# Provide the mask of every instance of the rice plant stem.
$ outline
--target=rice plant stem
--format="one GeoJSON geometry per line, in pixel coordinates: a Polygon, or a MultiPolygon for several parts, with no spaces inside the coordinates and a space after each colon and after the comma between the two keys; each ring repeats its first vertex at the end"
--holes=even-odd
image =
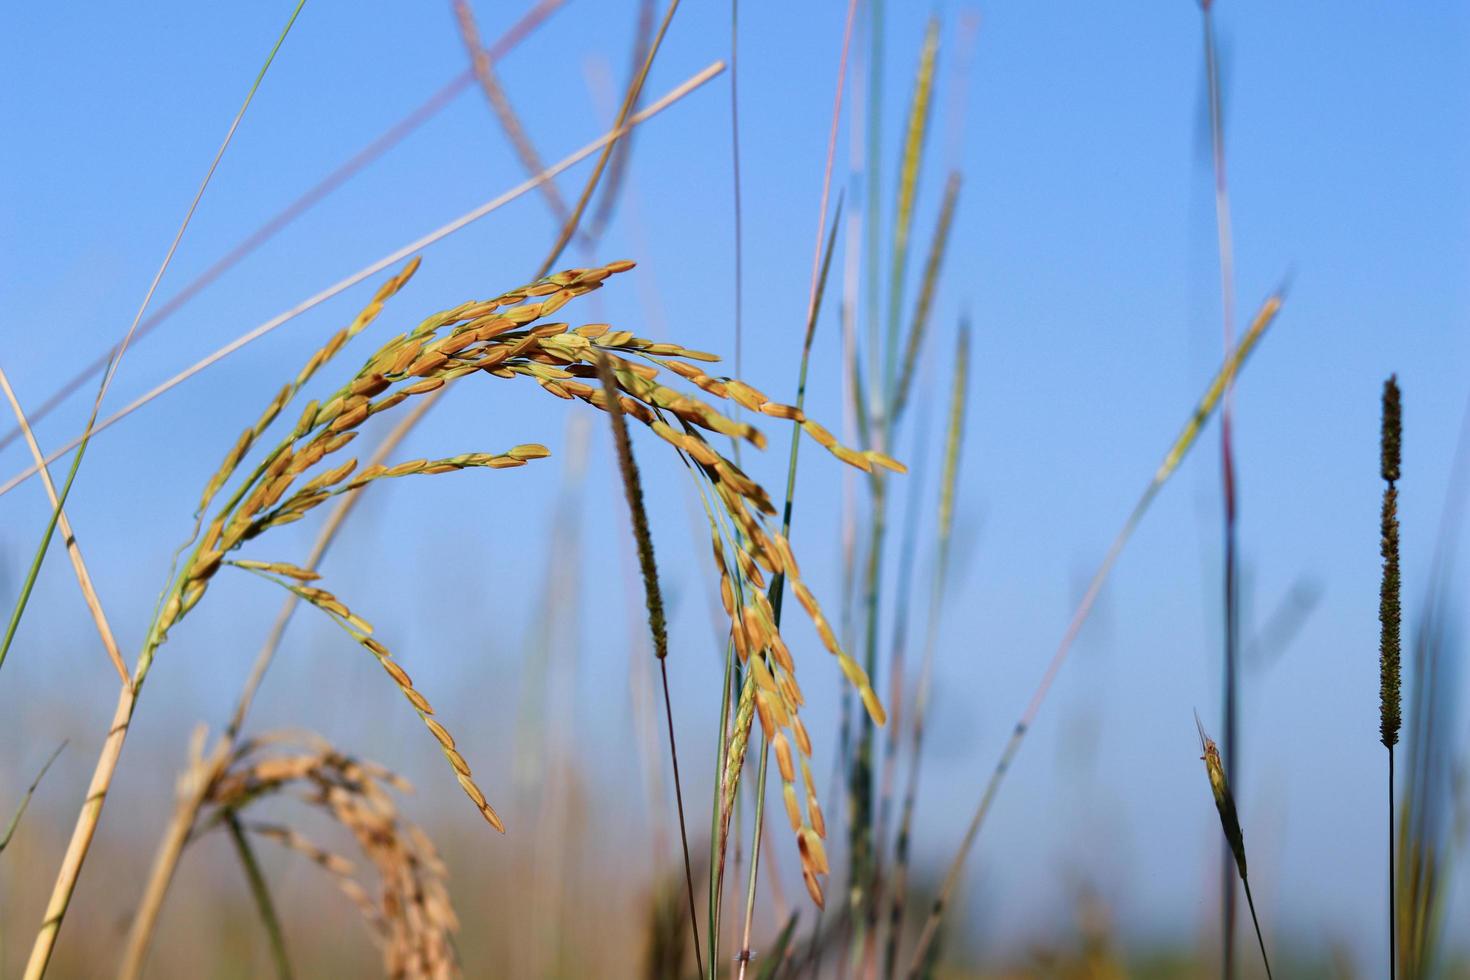
{"type": "Polygon", "coordinates": [[[751,958],[751,937],[762,834],[765,797],[769,758],[769,738],[762,732],[760,760],[758,768],[752,847],[746,897],[741,949],[739,954],[737,976],[738,980],[745,980],[748,964],[751,958]]]}
{"type": "Polygon", "coordinates": [[[1225,360],[1133,508],[1096,571],[1034,693],[1015,726],[987,782],[978,805],[929,914],[906,973],[911,978],[917,977],[926,961],[926,955],[937,934],[941,918],[957,884],[970,851],[1001,784],[1092,607],[1110,571],[1153,500],[1196,441],[1202,427],[1217,406],[1230,379],[1234,377],[1278,313],[1282,298],[1279,292],[1268,299],[1241,340],[1225,360]]]}
{"type": "Polygon", "coordinates": [[[224,820],[246,876],[252,896],[268,936],[277,976],[283,980],[291,980],[292,972],[286,950],[283,931],[263,873],[236,814],[231,811],[224,815],[224,820]]]}
{"type": "Polygon", "coordinates": [[[707,901],[707,922],[709,965],[708,980],[718,980],[719,927],[723,890],[724,852],[721,839],[721,818],[724,811],[723,786],[727,752],[731,734],[730,715],[735,667],[734,645],[727,642],[720,717],[711,821],[710,848],[710,880],[707,901]]]}
{"type": "MultiPolygon", "coordinates": [[[[79,587],[104,647],[105,651],[124,684],[130,683],[129,674],[81,553],[80,547],[48,471],[41,462],[44,457],[27,417],[21,406],[5,372],[0,368],[0,387],[11,407],[24,434],[27,446],[38,466],[43,485],[53,510],[54,519],[67,549],[79,587]]],[[[13,617],[11,626],[6,635],[5,648],[9,646],[18,619],[13,617]]],[[[4,651],[0,650],[0,660],[4,651]]]]}

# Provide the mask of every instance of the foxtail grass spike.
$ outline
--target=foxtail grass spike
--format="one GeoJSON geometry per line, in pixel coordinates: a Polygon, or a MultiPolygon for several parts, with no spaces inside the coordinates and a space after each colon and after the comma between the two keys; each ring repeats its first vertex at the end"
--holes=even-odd
{"type": "Polygon", "coordinates": [[[1382,745],[1391,749],[1398,741],[1401,724],[1401,611],[1399,557],[1399,535],[1396,482],[1400,471],[1401,415],[1400,392],[1394,376],[1385,381],[1383,394],[1381,475],[1388,485],[1384,489],[1381,522],[1381,555],[1383,559],[1379,617],[1381,626],[1380,644],[1381,700],[1380,730],[1382,745]]]}
{"type": "Polygon", "coordinates": [[[1382,744],[1388,749],[1388,884],[1390,978],[1395,977],[1397,969],[1397,886],[1395,860],[1397,841],[1394,828],[1394,750],[1401,728],[1401,592],[1399,564],[1399,535],[1396,482],[1400,475],[1402,430],[1401,398],[1394,374],[1383,384],[1380,475],[1385,482],[1381,514],[1380,547],[1383,564],[1380,592],[1380,736],[1382,744]]]}

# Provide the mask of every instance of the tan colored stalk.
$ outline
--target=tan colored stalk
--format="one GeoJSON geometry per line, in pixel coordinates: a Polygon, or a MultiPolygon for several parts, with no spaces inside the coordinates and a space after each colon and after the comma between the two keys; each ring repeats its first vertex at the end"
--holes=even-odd
{"type": "MultiPolygon", "coordinates": [[[[453,9],[463,43],[472,63],[472,68],[485,96],[521,161],[523,167],[528,175],[535,175],[546,169],[544,164],[501,84],[493,66],[493,58],[483,45],[473,12],[467,0],[453,0],[453,9]]],[[[568,211],[554,180],[546,180],[540,188],[554,217],[560,224],[568,219],[568,211]]]]}
{"type": "Polygon", "coordinates": [[[537,279],[545,275],[554,265],[578,228],[583,214],[620,137],[626,133],[628,122],[637,115],[633,112],[640,96],[648,74],[671,20],[679,5],[679,0],[671,0],[637,76],[627,90],[614,127],[614,135],[604,144],[593,171],[572,213],[565,222],[551,251],[537,274],[537,279]]]}
{"type": "Polygon", "coordinates": [[[102,607],[81,552],[80,546],[69,521],[50,475],[43,462],[44,458],[28,419],[21,407],[5,372],[0,368],[0,386],[16,417],[19,428],[35,461],[50,503],[57,513],[58,525],[84,599],[107,654],[125,686],[130,684],[130,678],[112,630],[102,607]]]}

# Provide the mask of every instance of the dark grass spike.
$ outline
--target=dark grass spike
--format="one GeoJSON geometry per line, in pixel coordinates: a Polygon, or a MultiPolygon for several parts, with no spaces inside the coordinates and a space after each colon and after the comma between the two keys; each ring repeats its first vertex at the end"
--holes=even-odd
{"type": "Polygon", "coordinates": [[[668,644],[665,612],[659,583],[652,539],[644,503],[640,476],[633,453],[620,401],[620,390],[606,355],[598,353],[597,364],[599,379],[607,396],[607,413],[611,424],[620,474],[629,508],[645,593],[649,626],[655,653],[660,665],[683,855],[690,921],[699,973],[703,974],[691,865],[667,673],[668,644]]]}
{"type": "Polygon", "coordinates": [[[1380,738],[1388,753],[1388,894],[1391,980],[1397,974],[1397,921],[1394,812],[1394,749],[1399,739],[1401,724],[1401,591],[1399,563],[1399,531],[1396,482],[1400,475],[1402,430],[1401,398],[1394,374],[1384,384],[1382,399],[1380,472],[1385,484],[1381,513],[1380,550],[1383,563],[1380,593],[1380,738]]]}

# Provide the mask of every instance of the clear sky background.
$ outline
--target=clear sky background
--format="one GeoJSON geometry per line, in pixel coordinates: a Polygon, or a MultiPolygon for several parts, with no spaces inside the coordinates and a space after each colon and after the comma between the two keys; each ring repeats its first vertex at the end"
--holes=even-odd
{"type": "MultiPolygon", "coordinates": [[[[1406,629],[1415,627],[1470,381],[1470,9],[1454,4],[1250,4],[1218,3],[1241,320],[1289,276],[1287,305],[1237,386],[1236,427],[1248,637],[1295,585],[1315,589],[1319,601],[1287,650],[1245,672],[1240,795],[1257,897],[1274,932],[1315,946],[1343,942],[1367,965],[1383,958],[1383,751],[1377,742],[1378,422],[1381,381],[1398,372],[1407,417],[1402,503],[1406,629]]],[[[956,129],[959,4],[938,4],[945,25],[934,136],[920,190],[919,241],[926,241],[949,165],[965,179],[916,420],[941,418],[954,326],[965,309],[976,327],[954,590],[942,625],[935,725],[921,806],[920,858],[945,861],[1086,580],[1220,360],[1221,331],[1199,11],[1182,0],[1169,4],[984,4],[956,129]]],[[[1142,525],[1019,759],[969,865],[970,917],[983,941],[1013,945],[1064,925],[1078,876],[1096,884],[1130,937],[1187,941],[1211,931],[1219,830],[1198,759],[1192,709],[1219,731],[1219,432],[1212,426],[1142,525]]],[[[290,4],[168,4],[6,5],[0,19],[0,358],[30,407],[121,335],[290,4]]],[[[553,550],[549,535],[563,461],[377,489],[326,568],[333,588],[370,612],[424,689],[472,735],[461,740],[486,788],[509,787],[522,654],[548,565],[569,576],[581,599],[555,612],[575,652],[569,733],[635,835],[644,821],[632,747],[628,645],[639,634],[622,507],[600,422],[581,499],[582,550],[553,550]]],[[[466,66],[448,5],[308,3],[219,170],[158,295],[163,301],[256,226],[466,66]]],[[[296,301],[522,180],[523,173],[477,89],[468,90],[428,126],[263,248],[128,354],[107,405],[114,408],[296,301]]],[[[264,399],[371,294],[367,284],[305,315],[96,439],[69,508],[124,646],[135,649],[204,480],[264,399]]],[[[742,5],[739,78],[745,233],[745,378],[776,396],[793,392],[845,3],[742,5]]],[[[639,131],[627,197],[595,261],[634,257],[641,265],[568,314],[711,350],[733,350],[732,213],[728,74],[639,131]]],[[[58,550],[0,680],[0,798],[8,799],[60,736],[74,742],[42,794],[59,810],[82,791],[115,685],[58,550]]],[[[173,636],[152,676],[121,779],[160,818],[183,730],[225,714],[278,598],[254,582],[230,582],[173,636]]],[[[266,691],[257,724],[307,722],[413,773],[448,824],[467,831],[477,818],[433,761],[415,720],[352,645],[304,615],[266,691]]],[[[546,161],[556,160],[604,131],[633,30],[633,5],[574,0],[503,61],[500,76],[546,161]]],[[[706,550],[679,466],[642,439],[656,535],[672,602],[677,721],[697,761],[712,736],[718,693],[706,550]]],[[[543,201],[531,194],[437,246],[377,329],[382,338],[438,309],[522,283],[555,233],[543,201]]],[[[572,412],[527,387],[476,384],[447,400],[402,453],[407,458],[541,441],[564,457],[572,412]]],[[[795,543],[813,587],[837,605],[840,466],[807,452],[798,491],[795,543]]],[[[677,14],[647,89],[658,95],[729,51],[729,5],[689,2],[677,14]]],[[[889,3],[883,114],[885,202],[928,6],[889,3]]],[[[0,597],[15,595],[47,510],[31,482],[0,498],[0,597]]],[[[830,764],[839,676],[809,630],[796,633],[822,773],[830,764]]],[[[810,396],[814,416],[840,422],[841,350],[835,302],[820,323],[810,396]]],[[[48,447],[78,433],[91,398],[79,395],[38,429],[48,447]]],[[[772,488],[784,482],[784,427],[771,425],[773,451],[748,467],[772,488]]],[[[284,530],[268,558],[300,557],[315,530],[284,530]]],[[[521,10],[480,3],[483,33],[495,37],[521,10]]],[[[29,462],[18,443],[0,453],[5,479],[29,462]]],[[[855,190],[843,126],[837,186],[855,190]]],[[[1462,869],[1449,922],[1470,914],[1462,869]]],[[[707,800],[708,774],[695,766],[688,792],[707,800]]],[[[588,164],[559,182],[573,197],[588,164]]]]}

